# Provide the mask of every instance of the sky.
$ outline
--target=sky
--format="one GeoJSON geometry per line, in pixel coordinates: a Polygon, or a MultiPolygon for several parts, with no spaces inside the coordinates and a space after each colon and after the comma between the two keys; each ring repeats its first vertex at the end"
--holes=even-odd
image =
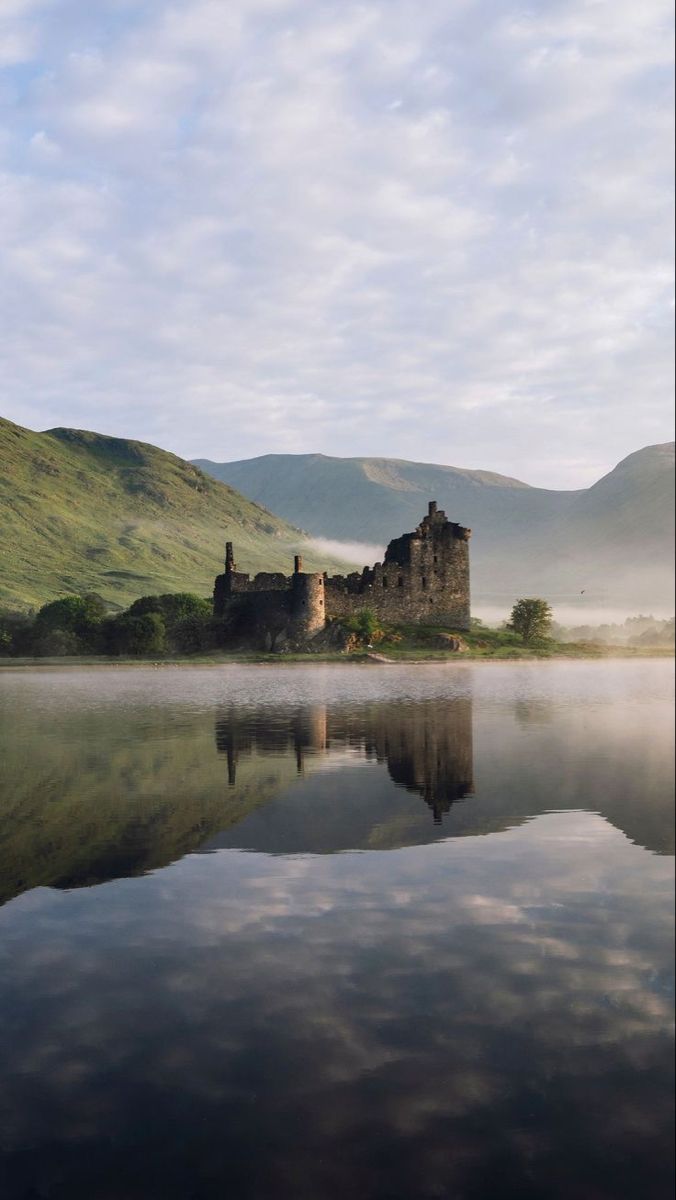
{"type": "Polygon", "coordinates": [[[633,449],[672,439],[672,19],[668,0],[408,0],[0,0],[0,414],[37,430],[64,424],[149,441],[182,455],[225,461],[272,452],[388,456],[499,471],[541,486],[571,488],[589,485],[633,449]]]}

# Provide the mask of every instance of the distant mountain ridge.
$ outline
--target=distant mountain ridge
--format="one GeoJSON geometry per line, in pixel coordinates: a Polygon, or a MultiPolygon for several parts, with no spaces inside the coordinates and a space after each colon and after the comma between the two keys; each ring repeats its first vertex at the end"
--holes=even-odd
{"type": "MultiPolygon", "coordinates": [[[[208,596],[222,564],[226,537],[234,541],[242,570],[273,569],[291,571],[292,557],[305,540],[301,532],[184,460],[148,444],[79,430],[55,429],[38,434],[0,418],[0,608],[36,606],[69,592],[97,591],[110,603],[124,606],[143,594],[188,591],[208,596]]],[[[310,569],[329,568],[337,562],[326,554],[303,551],[310,569]]]]}
{"type": "Polygon", "coordinates": [[[612,604],[673,604],[674,442],[646,447],[628,456],[592,487],[575,491],[558,491],[532,487],[516,479],[490,472],[384,458],[339,459],[321,455],[270,455],[228,463],[194,460],[204,471],[224,481],[319,538],[384,545],[393,536],[418,524],[429,498],[435,498],[453,520],[472,528],[472,592],[476,599],[513,593],[570,595],[594,591],[612,604]]]}

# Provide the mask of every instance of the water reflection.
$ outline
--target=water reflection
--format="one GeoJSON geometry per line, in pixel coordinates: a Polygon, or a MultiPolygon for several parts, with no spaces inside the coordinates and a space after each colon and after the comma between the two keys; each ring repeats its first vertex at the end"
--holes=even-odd
{"type": "Polygon", "coordinates": [[[421,796],[432,812],[435,824],[441,824],[443,815],[449,813],[454,802],[473,794],[472,698],[421,701],[414,706],[403,702],[380,703],[376,706],[328,708],[327,704],[317,704],[290,710],[283,708],[245,713],[233,707],[216,721],[216,744],[219,752],[227,756],[229,784],[234,787],[237,779],[237,764],[243,756],[293,753],[299,774],[303,773],[308,758],[355,750],[367,760],[386,764],[393,782],[421,796]]]}
{"type": "Polygon", "coordinates": [[[410,686],[405,675],[387,673],[388,696],[380,677],[352,676],[359,699],[345,698],[346,671],[317,687],[316,676],[299,676],[323,693],[315,698],[287,697],[290,675],[277,674],[264,692],[256,675],[235,700],[224,703],[224,680],[211,674],[178,675],[172,691],[158,675],[134,674],[92,692],[87,678],[57,688],[49,681],[2,680],[0,732],[0,901],[41,885],[69,888],[147,872],[195,851],[235,848],[285,854],[328,853],[353,849],[388,850],[455,837],[499,832],[552,809],[585,809],[600,813],[630,838],[657,853],[673,853],[672,766],[668,703],[640,695],[590,695],[587,679],[572,701],[560,692],[567,675],[509,676],[519,684],[502,696],[506,668],[498,668],[487,691],[485,673],[455,675],[450,693],[444,676],[423,673],[416,677],[417,695],[396,695],[410,686]],[[550,678],[553,686],[534,688],[534,682],[550,678]]]}
{"type": "Polygon", "coordinates": [[[661,676],[636,669],[623,675],[532,673],[506,667],[494,672],[400,675],[260,673],[254,676],[126,676],[103,695],[86,680],[53,688],[18,683],[0,698],[2,872],[10,902],[0,909],[0,1193],[9,1200],[279,1200],[504,1200],[666,1200],[672,1185],[672,1007],[671,712],[661,676]]]}

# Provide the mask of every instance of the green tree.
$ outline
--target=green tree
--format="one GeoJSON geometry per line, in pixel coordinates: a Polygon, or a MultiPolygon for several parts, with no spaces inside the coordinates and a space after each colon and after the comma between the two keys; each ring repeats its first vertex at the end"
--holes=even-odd
{"type": "Polygon", "coordinates": [[[212,612],[211,602],[191,593],[178,593],[153,596],[146,596],[134,601],[127,611],[131,616],[136,616],[151,612],[160,613],[164,618],[168,628],[174,624],[191,617],[210,617],[212,612]]]}
{"type": "Polygon", "coordinates": [[[527,643],[548,636],[551,630],[552,622],[552,609],[546,600],[539,598],[524,598],[517,601],[513,606],[508,627],[522,637],[523,641],[527,643]]]}
{"type": "Polygon", "coordinates": [[[34,614],[12,611],[3,613],[0,617],[0,654],[17,656],[22,655],[28,655],[32,654],[33,638],[34,614]]]}
{"type": "Polygon", "coordinates": [[[138,616],[126,613],[108,623],[106,629],[108,651],[115,654],[148,655],[162,654],[167,650],[166,627],[162,614],[156,612],[149,612],[138,616]]]}
{"type": "MultiPolygon", "coordinates": [[[[63,641],[63,645],[74,647],[63,652],[76,654],[79,650],[94,651],[100,648],[102,622],[106,614],[106,604],[97,593],[87,593],[83,595],[69,595],[44,605],[36,616],[33,633],[36,646],[47,644],[59,645],[59,638],[49,642],[50,635],[57,633],[71,635],[63,641]]],[[[50,649],[49,653],[59,653],[50,649]]]]}
{"type": "Polygon", "coordinates": [[[47,629],[34,638],[32,648],[34,654],[39,657],[61,657],[78,655],[82,650],[82,645],[76,634],[71,630],[59,628],[47,629]]]}
{"type": "Polygon", "coordinates": [[[208,648],[213,644],[212,621],[212,603],[191,593],[178,593],[143,597],[133,603],[127,611],[129,617],[136,617],[152,613],[159,614],[164,620],[168,648],[181,653],[194,653],[208,648]]]}

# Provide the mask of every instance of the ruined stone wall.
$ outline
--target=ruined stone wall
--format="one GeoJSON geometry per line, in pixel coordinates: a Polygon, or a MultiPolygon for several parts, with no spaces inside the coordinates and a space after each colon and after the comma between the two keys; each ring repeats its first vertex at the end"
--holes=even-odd
{"type": "Polygon", "coordinates": [[[214,592],[214,616],[227,619],[232,640],[249,637],[262,645],[266,640],[279,638],[282,633],[292,640],[304,641],[325,628],[324,575],[295,572],[290,578],[274,573],[261,573],[252,579],[247,575],[231,571],[217,577],[214,592]]]}
{"type": "Polygon", "coordinates": [[[214,616],[219,617],[224,615],[228,604],[233,598],[245,595],[258,595],[262,596],[272,592],[290,592],[292,579],[281,573],[271,573],[263,572],[259,573],[252,579],[249,574],[235,571],[229,571],[218,576],[215,581],[214,594],[214,616]]]}
{"type": "Polygon", "coordinates": [[[470,531],[452,522],[431,502],[428,514],[414,532],[393,540],[388,546],[384,562],[345,577],[334,577],[326,579],[326,608],[328,617],[348,616],[368,607],[381,619],[397,623],[413,622],[448,625],[461,630],[468,629],[470,624],[469,547],[470,531]]]}
{"type": "Polygon", "coordinates": [[[445,624],[461,630],[469,628],[470,613],[468,541],[455,538],[455,545],[435,554],[432,547],[414,547],[411,565],[403,565],[387,561],[357,576],[327,578],[325,587],[327,617],[347,616],[368,608],[383,620],[396,623],[417,622],[429,624],[445,624]]]}
{"type": "Polygon", "coordinates": [[[294,574],[288,577],[280,573],[259,573],[253,578],[236,570],[230,542],[226,549],[226,572],[216,578],[214,593],[214,614],[218,617],[226,616],[236,600],[242,612],[242,598],[248,598],[252,623],[279,622],[282,616],[288,622],[290,635],[297,638],[309,638],[324,628],[327,619],[349,616],[369,608],[382,620],[387,622],[437,624],[460,630],[468,630],[470,623],[469,561],[469,531],[451,521],[431,501],[428,513],[414,532],[390,541],[383,562],[345,576],[328,577],[303,573],[301,556],[296,556],[294,574]],[[260,619],[253,622],[258,607],[260,619]]]}

